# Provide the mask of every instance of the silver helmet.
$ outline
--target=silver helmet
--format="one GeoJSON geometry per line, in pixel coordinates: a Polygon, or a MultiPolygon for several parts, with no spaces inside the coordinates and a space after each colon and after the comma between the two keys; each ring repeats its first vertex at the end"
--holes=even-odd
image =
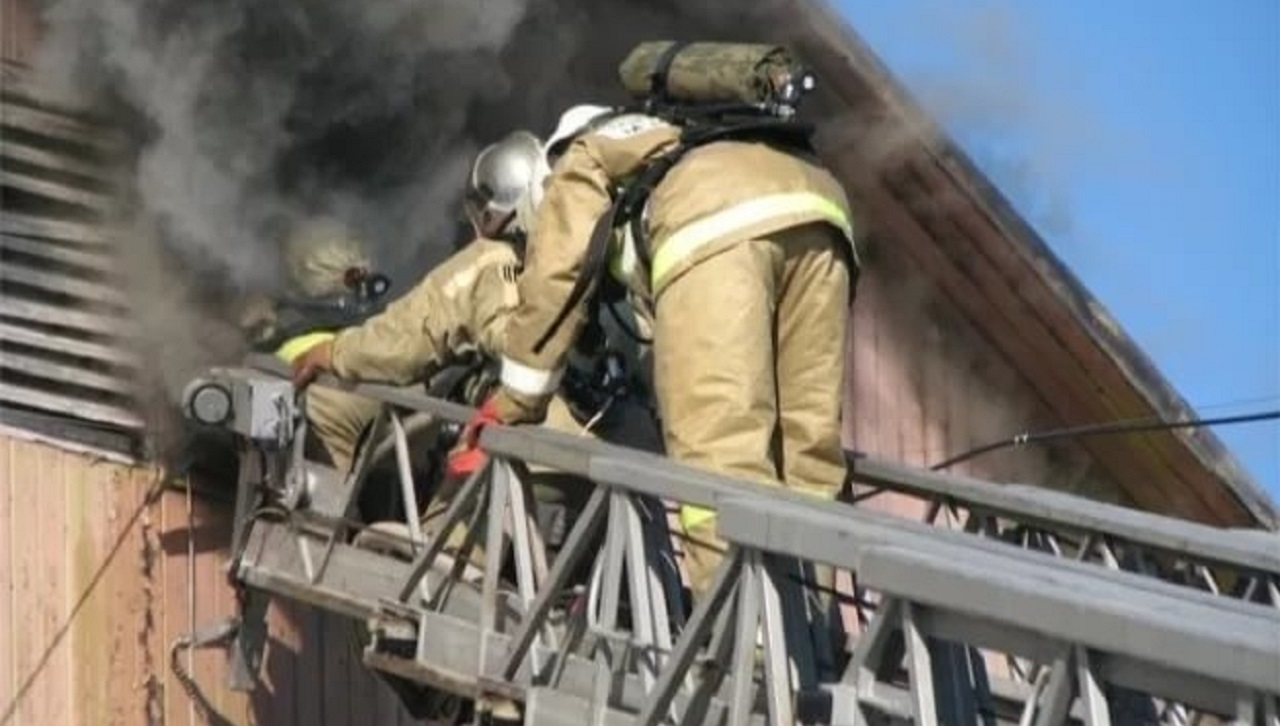
{"type": "Polygon", "coordinates": [[[479,233],[488,236],[504,236],[519,232],[528,232],[529,220],[527,216],[540,197],[542,183],[548,173],[542,145],[539,139],[529,131],[517,130],[482,150],[475,158],[468,181],[465,198],[467,214],[479,233]]]}

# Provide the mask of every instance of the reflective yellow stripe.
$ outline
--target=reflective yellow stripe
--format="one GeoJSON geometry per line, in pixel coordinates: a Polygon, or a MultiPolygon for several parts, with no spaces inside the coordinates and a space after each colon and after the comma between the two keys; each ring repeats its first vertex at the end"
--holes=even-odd
{"type": "Polygon", "coordinates": [[[681,505],[679,513],[679,517],[682,528],[688,530],[698,526],[716,517],[716,511],[692,505],[681,505]]]}
{"type": "Polygon", "coordinates": [[[301,355],[319,343],[335,339],[335,334],[330,332],[316,332],[295,337],[287,341],[276,350],[275,355],[287,363],[292,363],[294,359],[301,355]]]}
{"type": "Polygon", "coordinates": [[[799,192],[772,195],[755,198],[720,211],[681,228],[661,243],[654,257],[651,282],[656,289],[673,267],[708,242],[722,238],[735,230],[753,225],[778,216],[801,213],[810,213],[840,229],[847,237],[852,238],[852,224],[841,206],[820,195],[810,192],[799,192]]]}

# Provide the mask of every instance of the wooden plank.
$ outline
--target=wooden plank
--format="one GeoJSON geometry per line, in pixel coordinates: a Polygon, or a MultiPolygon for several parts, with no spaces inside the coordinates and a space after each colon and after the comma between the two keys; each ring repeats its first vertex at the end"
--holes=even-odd
{"type": "Polygon", "coordinates": [[[17,675],[15,667],[16,624],[14,607],[16,588],[16,561],[19,549],[15,544],[13,532],[17,515],[14,500],[14,484],[12,452],[18,442],[8,437],[0,436],[0,722],[6,722],[5,712],[13,700],[17,691],[17,675]]]}
{"type": "Polygon", "coordinates": [[[17,262],[0,260],[0,290],[4,289],[4,283],[23,285],[54,293],[69,295],[84,301],[126,307],[129,302],[126,295],[119,289],[110,285],[76,278],[64,272],[50,272],[30,265],[17,262]]]}
{"type": "Polygon", "coordinates": [[[143,428],[144,422],[134,413],[121,407],[88,402],[83,400],[50,393],[41,392],[0,381],[0,400],[53,412],[84,420],[111,424],[131,429],[143,428]]]}
{"type": "MultiPolygon", "coordinates": [[[[35,239],[7,234],[0,234],[0,249],[19,253],[63,264],[81,267],[98,272],[113,274],[118,272],[116,260],[112,257],[98,252],[71,248],[35,239]]],[[[4,219],[7,215],[0,215],[0,219],[4,219]]]]}
{"type": "MultiPolygon", "coordinates": [[[[849,373],[853,376],[852,433],[852,443],[855,450],[872,453],[876,445],[875,438],[877,412],[876,367],[876,357],[874,347],[874,317],[871,312],[877,302],[875,285],[865,278],[859,288],[858,297],[852,312],[852,365],[849,373]]],[[[852,490],[855,495],[865,490],[865,485],[855,483],[852,490]]]]}
{"type": "Polygon", "coordinates": [[[355,622],[333,614],[326,614],[323,624],[324,661],[323,680],[323,726],[355,726],[359,723],[358,710],[353,708],[351,700],[351,680],[354,674],[352,668],[359,668],[361,664],[353,659],[354,649],[351,643],[355,622]]]}
{"type": "Polygon", "coordinates": [[[295,612],[295,624],[299,634],[298,650],[298,664],[295,670],[296,718],[296,723],[323,724],[325,649],[320,617],[323,612],[315,608],[297,608],[295,612]]]}
{"type": "Polygon", "coordinates": [[[269,611],[269,631],[271,635],[265,666],[266,688],[262,689],[266,697],[269,716],[263,720],[267,723],[296,724],[296,673],[298,665],[299,633],[294,623],[297,611],[303,606],[278,600],[272,601],[269,611]]]}
{"type": "MultiPolygon", "coordinates": [[[[168,490],[159,498],[160,521],[158,558],[161,579],[157,589],[162,617],[158,640],[164,657],[155,664],[163,672],[163,724],[195,725],[189,714],[190,703],[187,694],[170,666],[169,649],[176,640],[190,630],[191,613],[188,608],[193,604],[188,595],[189,574],[187,570],[189,561],[185,554],[185,538],[181,535],[186,526],[185,496],[183,492],[168,490]]],[[[184,667],[189,668],[188,652],[179,656],[184,667]]]]}
{"type": "Polygon", "coordinates": [[[932,320],[927,322],[922,333],[924,337],[920,358],[923,375],[922,405],[924,413],[925,439],[922,457],[920,464],[927,467],[943,460],[951,453],[948,435],[948,412],[946,406],[946,395],[952,370],[947,357],[947,338],[940,321],[932,320]]]}
{"type": "Polygon", "coordinates": [[[73,595],[73,609],[75,613],[69,638],[73,654],[72,690],[70,723],[83,723],[97,713],[100,720],[109,710],[110,655],[116,644],[110,641],[111,634],[107,626],[110,616],[108,591],[95,582],[99,569],[105,565],[106,549],[99,544],[105,537],[107,509],[112,492],[106,486],[107,482],[100,482],[87,474],[84,459],[70,461],[64,474],[67,490],[68,532],[67,536],[69,588],[73,595]]]}
{"type": "MultiPolygon", "coordinates": [[[[231,525],[229,518],[220,517],[215,508],[193,497],[192,506],[193,519],[188,525],[194,554],[194,566],[189,566],[194,578],[194,624],[197,629],[233,614],[225,606],[221,593],[228,588],[225,576],[221,571],[222,559],[221,547],[225,546],[231,525]]],[[[221,648],[202,648],[194,652],[194,666],[191,673],[200,691],[218,713],[225,714],[226,649],[221,648]]],[[[202,720],[197,710],[197,724],[202,720]]],[[[182,554],[184,561],[190,556],[182,554]]]]}
{"type": "MultiPolygon", "coordinates": [[[[209,524],[206,543],[214,548],[215,560],[219,574],[210,579],[219,583],[215,593],[218,611],[226,616],[238,614],[238,604],[235,591],[227,584],[222,568],[227,555],[234,517],[231,507],[225,504],[211,504],[205,508],[205,517],[201,520],[209,524]]],[[[209,685],[216,685],[218,689],[217,703],[221,714],[233,724],[246,726],[251,723],[250,704],[250,694],[230,690],[227,681],[230,672],[229,649],[219,649],[215,651],[216,657],[216,679],[209,685]]]]}
{"type": "Polygon", "coordinates": [[[41,635],[41,651],[47,659],[43,665],[31,698],[41,704],[42,717],[35,723],[69,723],[68,705],[71,698],[71,652],[68,638],[71,613],[71,601],[68,584],[68,550],[67,546],[68,518],[65,469],[67,459],[73,456],[50,446],[40,446],[39,460],[40,472],[40,543],[38,559],[42,572],[41,585],[38,590],[39,628],[41,635]]]}
{"type": "Polygon", "coordinates": [[[13,140],[11,136],[0,136],[0,166],[3,166],[3,158],[32,165],[46,170],[77,175],[93,182],[105,183],[107,173],[101,166],[69,154],[52,151],[26,143],[13,140]]]}
{"type": "Polygon", "coordinates": [[[107,316],[76,309],[19,299],[11,295],[0,296],[0,315],[50,325],[79,330],[96,335],[112,334],[128,338],[129,321],[121,316],[107,316]]]}
{"type": "Polygon", "coordinates": [[[113,202],[111,196],[96,192],[71,186],[61,182],[44,179],[0,165],[0,186],[7,186],[49,199],[79,206],[94,212],[103,213],[111,209],[113,202]]]}
{"type": "Polygon", "coordinates": [[[0,105],[0,125],[23,130],[41,136],[82,145],[96,151],[109,152],[117,145],[110,142],[103,129],[93,127],[67,115],[21,103],[15,103],[10,95],[10,101],[0,105]]]}
{"type": "Polygon", "coordinates": [[[54,240],[89,246],[110,245],[114,241],[102,226],[78,222],[48,218],[18,213],[7,210],[0,217],[0,233],[54,240]]]}
{"type": "MultiPolygon", "coordinates": [[[[138,525],[139,551],[137,578],[125,577],[118,606],[126,615],[122,620],[135,644],[133,678],[138,698],[126,698],[126,708],[136,713],[137,717],[124,722],[135,723],[156,723],[163,717],[162,691],[167,667],[167,644],[162,642],[163,605],[160,596],[163,574],[160,570],[161,559],[157,534],[161,521],[159,501],[148,501],[160,478],[160,472],[152,469],[134,469],[129,478],[130,499],[121,499],[120,512],[132,513],[134,507],[142,507],[138,525]],[[130,501],[133,506],[125,507],[123,501],[130,501]]],[[[114,521],[122,521],[119,515],[114,521]]]]}
{"type": "Polygon", "coordinates": [[[368,723],[373,724],[395,724],[399,719],[394,710],[383,706],[384,700],[383,690],[390,690],[363,665],[361,652],[353,651],[353,659],[350,684],[347,691],[350,702],[350,709],[353,715],[352,724],[368,723]]]}
{"type": "Polygon", "coordinates": [[[109,345],[86,341],[66,336],[60,336],[26,328],[10,323],[0,322],[0,341],[8,341],[48,351],[88,358],[123,367],[135,368],[139,365],[136,357],[126,350],[109,345]]]}
{"type": "Polygon", "coordinates": [[[874,333],[875,323],[872,311],[878,299],[878,290],[872,281],[864,280],[859,293],[859,300],[854,310],[854,347],[853,370],[855,378],[855,443],[857,450],[873,453],[878,449],[876,420],[878,416],[877,359],[874,333]]]}
{"type": "Polygon", "coordinates": [[[36,549],[29,544],[44,541],[39,504],[39,491],[44,483],[39,480],[38,446],[27,442],[12,441],[9,465],[9,480],[11,484],[13,510],[17,516],[12,520],[10,539],[16,546],[13,550],[13,595],[12,626],[10,631],[15,681],[15,698],[0,715],[0,722],[19,724],[42,723],[32,688],[39,664],[42,638],[39,628],[39,609],[38,588],[43,576],[35,555],[36,549]]]}

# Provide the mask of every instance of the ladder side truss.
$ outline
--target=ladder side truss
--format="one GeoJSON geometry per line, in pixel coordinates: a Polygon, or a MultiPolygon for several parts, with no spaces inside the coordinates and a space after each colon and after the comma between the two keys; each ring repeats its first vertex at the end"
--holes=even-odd
{"type": "MultiPolygon", "coordinates": [[[[949,530],[684,467],[662,457],[542,429],[491,427],[480,440],[492,460],[455,494],[435,542],[411,535],[396,556],[349,543],[351,503],[362,485],[367,453],[347,478],[301,459],[291,396],[280,385],[280,364],[257,358],[250,368],[212,370],[201,384],[225,387],[260,417],[224,421],[247,440],[246,455],[262,465],[241,467],[240,500],[273,494],[273,516],[246,515],[242,546],[233,555],[235,577],[252,593],[290,598],[365,621],[372,637],[363,657],[369,667],[474,701],[477,710],[534,724],[791,724],[1130,723],[1126,708],[1137,708],[1148,722],[1185,724],[1207,713],[1252,726],[1280,726],[1280,613],[1271,602],[1168,581],[1165,570],[1111,568],[1103,558],[1061,556],[982,535],[984,526],[949,530]],[[688,608],[664,516],[671,501],[714,507],[729,548],[709,592],[688,608]],[[536,527],[525,467],[533,463],[592,480],[597,486],[557,554],[548,553],[536,527]],[[846,640],[832,617],[817,572],[824,567],[849,572],[855,588],[837,595],[858,608],[863,627],[846,640]],[[462,547],[446,552],[441,542],[457,526],[468,530],[462,547]]],[[[1046,531],[1096,534],[1254,576],[1264,589],[1275,584],[1274,552],[1263,538],[1192,528],[1180,541],[1170,535],[1180,523],[1146,514],[1137,519],[1074,499],[1037,500],[1040,493],[957,480],[963,485],[945,502],[1046,531]]],[[[396,433],[405,408],[458,424],[470,410],[399,389],[342,386],[392,405],[386,419],[396,433]]],[[[923,478],[910,469],[859,461],[856,474],[897,481],[923,478]]],[[[412,476],[402,455],[397,466],[403,483],[412,476]]],[[[409,485],[403,487],[407,512],[416,510],[409,485]]],[[[922,480],[939,488],[944,476],[929,474],[922,480]]]]}

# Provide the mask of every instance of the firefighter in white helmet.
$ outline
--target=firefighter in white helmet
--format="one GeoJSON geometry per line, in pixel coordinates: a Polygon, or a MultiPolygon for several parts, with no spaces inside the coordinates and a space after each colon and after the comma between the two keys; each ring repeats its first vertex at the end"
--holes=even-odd
{"type": "MultiPolygon", "coordinates": [[[[540,421],[562,375],[568,353],[597,290],[616,281],[651,306],[656,392],[667,454],[690,465],[833,498],[846,477],[839,434],[846,332],[852,273],[856,268],[848,201],[838,181],[808,153],[763,141],[729,137],[684,150],[651,188],[638,220],[645,238],[637,245],[634,226],[611,224],[619,191],[686,139],[677,125],[653,114],[612,112],[600,106],[577,106],[565,112],[547,147],[554,161],[529,242],[538,252],[527,260],[502,359],[501,385],[464,432],[464,441],[474,445],[480,428],[491,421],[510,424],[540,421]],[[593,264],[609,271],[595,280],[593,264]],[[599,237],[608,239],[605,255],[599,252],[599,237]]],[[[714,511],[685,506],[680,519],[690,539],[716,545],[714,511]]],[[[714,549],[695,549],[685,557],[695,593],[704,590],[719,559],[714,549]]]]}

